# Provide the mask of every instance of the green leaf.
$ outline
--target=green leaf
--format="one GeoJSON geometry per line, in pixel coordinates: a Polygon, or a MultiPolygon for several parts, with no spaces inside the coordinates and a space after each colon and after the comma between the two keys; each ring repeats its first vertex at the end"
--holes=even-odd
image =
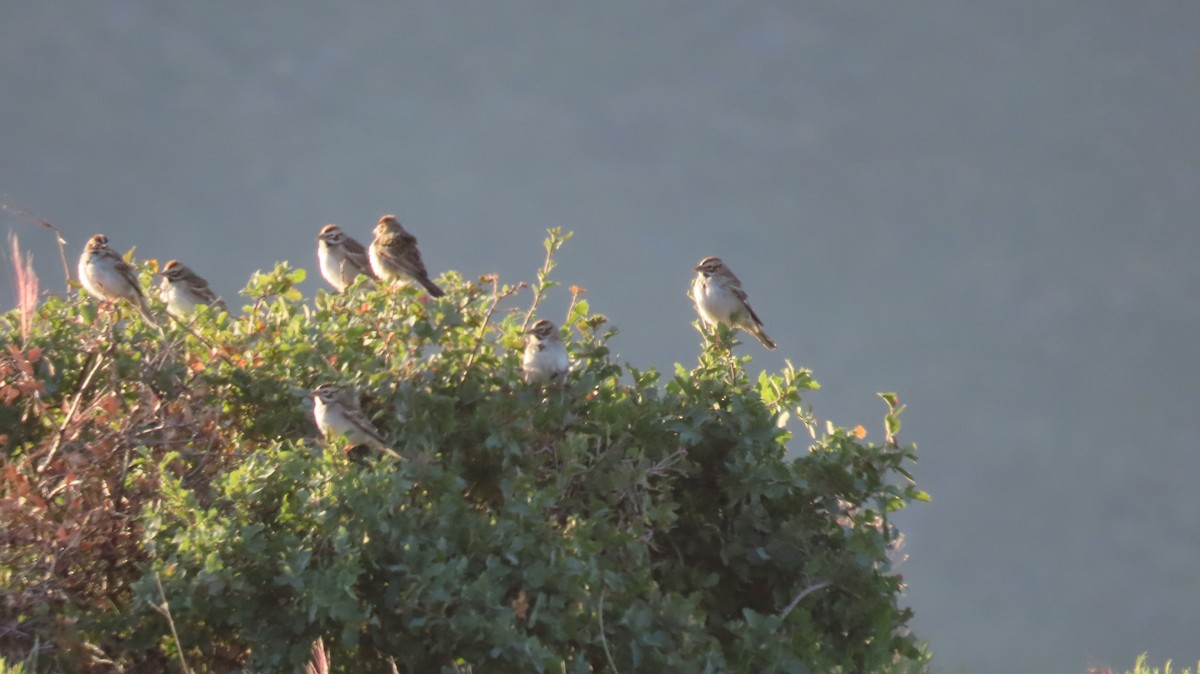
{"type": "Polygon", "coordinates": [[[590,310],[590,306],[587,300],[579,298],[571,308],[571,312],[566,321],[568,325],[583,321],[587,316],[590,310]]]}
{"type": "Polygon", "coordinates": [[[890,414],[885,417],[885,422],[887,431],[890,436],[894,436],[898,434],[901,427],[901,423],[899,417],[893,414],[890,414]]]}

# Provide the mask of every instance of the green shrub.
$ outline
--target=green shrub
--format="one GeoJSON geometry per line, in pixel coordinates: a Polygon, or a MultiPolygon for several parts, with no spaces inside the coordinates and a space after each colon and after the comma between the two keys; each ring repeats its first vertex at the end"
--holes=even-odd
{"type": "MultiPolygon", "coordinates": [[[[1135,667],[1127,674],[1193,674],[1193,672],[1200,673],[1200,664],[1198,664],[1195,670],[1185,668],[1177,671],[1172,668],[1172,663],[1169,659],[1161,669],[1157,667],[1150,666],[1147,662],[1148,657],[1146,653],[1141,653],[1136,660],[1135,667]]],[[[1104,672],[1111,674],[1111,669],[1094,669],[1090,670],[1097,673],[1104,672]]]]}
{"type": "Polygon", "coordinates": [[[543,390],[525,385],[519,373],[522,333],[552,283],[553,254],[566,238],[552,230],[528,311],[507,307],[524,287],[443,274],[444,299],[361,283],[340,296],[321,291],[306,305],[295,288],[305,273],[283,264],[250,280],[241,317],[205,311],[188,326],[168,325],[165,339],[126,309],[101,310],[87,297],[51,298],[39,310],[29,340],[20,339],[15,311],[2,318],[6,350],[0,363],[0,421],[5,423],[0,513],[10,523],[0,550],[5,635],[0,652],[27,653],[37,637],[47,662],[60,669],[101,668],[105,661],[148,671],[184,661],[200,670],[298,671],[322,636],[335,671],[400,671],[895,672],[925,660],[905,626],[912,613],[897,603],[902,584],[889,566],[900,539],[889,514],[923,496],[904,469],[914,452],[893,442],[901,406],[889,395],[886,442],[866,444],[861,428],[818,427],[800,394],[817,386],[806,369],[749,377],[749,358],[732,356],[733,336],[724,329],[710,335],[694,369],[678,366],[670,378],[613,362],[607,343],[615,333],[575,287],[563,326],[575,366],[565,386],[543,390]],[[363,391],[363,407],[404,461],[364,455],[318,439],[305,392],[328,380],[363,391]],[[786,455],[794,426],[812,437],[796,459],[786,455]]]}

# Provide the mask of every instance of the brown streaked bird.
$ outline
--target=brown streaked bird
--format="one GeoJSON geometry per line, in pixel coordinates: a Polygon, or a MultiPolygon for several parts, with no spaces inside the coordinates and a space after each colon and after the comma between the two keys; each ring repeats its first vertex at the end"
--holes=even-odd
{"type": "Polygon", "coordinates": [[[538,321],[526,331],[525,348],[523,355],[522,369],[527,383],[545,385],[556,382],[565,376],[569,369],[568,354],[562,337],[557,327],[550,321],[543,319],[538,321]]]}
{"type": "Polygon", "coordinates": [[[377,277],[371,267],[368,252],[362,244],[348,235],[338,225],[328,224],[318,234],[318,255],[322,276],[341,293],[361,274],[373,279],[377,277]]]}
{"type": "Polygon", "coordinates": [[[403,458],[388,446],[380,433],[348,391],[332,383],[325,383],[312,390],[310,394],[314,399],[314,419],[319,430],[327,441],[342,435],[354,445],[365,444],[398,459],[403,458]]]}
{"type": "Polygon", "coordinates": [[[369,258],[371,267],[379,278],[386,280],[398,279],[406,283],[415,281],[425,288],[432,297],[441,297],[446,293],[431,281],[418,249],[416,237],[405,231],[394,215],[384,215],[374,229],[374,239],[369,248],[369,258]]]}
{"type": "Polygon", "coordinates": [[[693,269],[697,273],[692,285],[692,293],[696,308],[703,322],[707,325],[721,324],[745,329],[752,334],[768,349],[775,349],[777,345],[765,333],[762,322],[752,308],[739,280],[719,257],[706,257],[693,269]]]}
{"type": "Polygon", "coordinates": [[[177,260],[169,260],[158,274],[163,278],[160,289],[169,313],[178,319],[184,319],[194,314],[199,306],[207,305],[228,313],[228,308],[221,298],[211,289],[207,281],[177,260]]]}
{"type": "Polygon", "coordinates": [[[97,234],[89,239],[79,260],[78,271],[80,281],[86,291],[95,297],[108,301],[123,299],[133,304],[146,321],[154,325],[158,325],[151,312],[145,295],[141,287],[135,270],[118,254],[110,249],[108,238],[102,234],[97,234]]]}

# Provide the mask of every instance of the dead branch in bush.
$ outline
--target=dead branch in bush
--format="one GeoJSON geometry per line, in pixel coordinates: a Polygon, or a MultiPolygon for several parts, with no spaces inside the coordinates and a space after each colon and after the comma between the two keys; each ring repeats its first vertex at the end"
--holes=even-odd
{"type": "Polygon", "coordinates": [[[499,277],[496,273],[482,277],[481,281],[485,279],[492,283],[492,300],[485,314],[483,322],[480,327],[471,352],[464,365],[460,384],[464,383],[477,356],[492,317],[499,303],[504,299],[516,293],[516,292],[525,285],[521,284],[502,293],[499,288],[499,277]]]}
{"type": "Polygon", "coordinates": [[[152,605],[153,609],[165,617],[167,621],[174,640],[179,657],[181,669],[184,674],[191,674],[191,670],[187,664],[184,654],[184,650],[176,629],[159,575],[156,571],[154,576],[159,595],[162,601],[161,605],[152,605]]]}
{"type": "Polygon", "coordinates": [[[211,354],[215,355],[225,362],[228,366],[236,367],[235,362],[224,353],[210,341],[201,335],[192,328],[189,322],[182,321],[173,315],[169,317],[178,325],[198,340],[202,344],[208,348],[211,354]]]}
{"type": "Polygon", "coordinates": [[[37,215],[28,209],[16,204],[5,198],[0,204],[0,209],[10,212],[19,217],[30,221],[42,227],[49,229],[54,232],[60,255],[61,262],[63,266],[66,287],[70,288],[71,274],[65,251],[66,240],[61,231],[47,220],[37,215]]]}
{"type": "Polygon", "coordinates": [[[831,585],[830,581],[822,581],[809,586],[797,594],[789,604],[780,612],[779,616],[781,621],[786,618],[791,611],[795,609],[799,602],[809,595],[831,585]]]}
{"type": "Polygon", "coordinates": [[[601,644],[610,668],[616,674],[620,674],[609,648],[606,637],[605,632],[603,617],[604,597],[606,588],[602,588],[599,596],[598,611],[597,609],[599,623],[601,644]]]}
{"type": "Polygon", "coordinates": [[[103,355],[95,352],[93,364],[82,381],[74,397],[62,424],[56,429],[56,437],[41,465],[37,469],[37,473],[41,473],[47,469],[61,447],[67,428],[74,420],[82,399],[96,373],[104,361],[103,355]]]}

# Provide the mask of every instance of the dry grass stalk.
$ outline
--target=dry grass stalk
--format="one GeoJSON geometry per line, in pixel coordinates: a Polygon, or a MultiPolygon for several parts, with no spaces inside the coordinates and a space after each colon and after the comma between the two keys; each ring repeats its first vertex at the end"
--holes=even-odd
{"type": "Polygon", "coordinates": [[[305,667],[305,674],[328,674],[329,670],[329,657],[328,652],[323,643],[323,639],[319,637],[312,645],[312,659],[305,667]]]}
{"type": "Polygon", "coordinates": [[[27,252],[23,256],[20,247],[18,235],[14,232],[10,232],[8,237],[15,274],[15,285],[22,342],[27,345],[31,337],[33,318],[37,308],[39,288],[39,281],[33,266],[32,254],[27,252]]]}

